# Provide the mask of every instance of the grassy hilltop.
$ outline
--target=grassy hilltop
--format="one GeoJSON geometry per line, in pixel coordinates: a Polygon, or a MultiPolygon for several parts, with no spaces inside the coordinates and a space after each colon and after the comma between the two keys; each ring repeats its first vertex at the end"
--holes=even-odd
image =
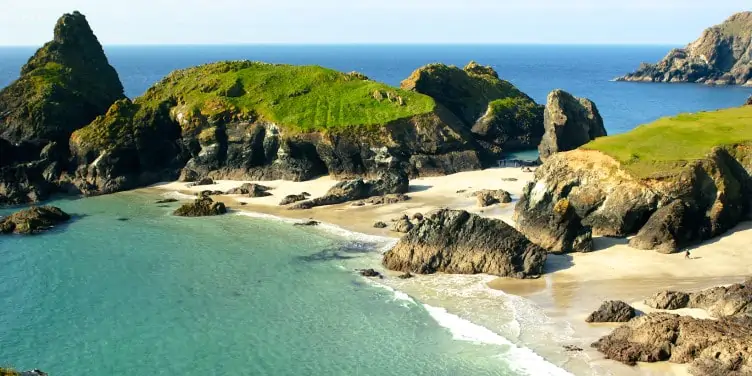
{"type": "Polygon", "coordinates": [[[612,136],[599,138],[582,147],[583,149],[598,150],[618,160],[630,173],[640,178],[667,176],[674,174],[690,162],[704,158],[716,146],[729,146],[752,141],[752,105],[742,107],[674,116],[660,119],[650,124],[640,126],[629,132],[612,136]]]}

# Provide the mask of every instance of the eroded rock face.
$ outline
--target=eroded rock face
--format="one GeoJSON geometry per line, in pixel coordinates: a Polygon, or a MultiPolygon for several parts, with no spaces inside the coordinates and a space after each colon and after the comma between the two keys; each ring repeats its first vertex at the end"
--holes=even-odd
{"type": "Polygon", "coordinates": [[[0,219],[0,234],[8,234],[12,233],[21,234],[32,234],[42,232],[62,223],[69,221],[71,217],[59,208],[52,206],[43,206],[39,207],[33,207],[16,212],[4,218],[0,219]]]}
{"type": "Polygon", "coordinates": [[[673,310],[682,308],[686,308],[690,298],[689,294],[681,292],[669,291],[663,291],[645,300],[645,304],[651,308],[669,310],[673,310]]]}
{"type": "Polygon", "coordinates": [[[396,246],[384,255],[383,265],[391,270],[424,274],[430,274],[438,272],[461,274],[470,274],[485,273],[494,275],[518,278],[533,278],[542,274],[547,254],[545,250],[532,243],[513,228],[502,221],[482,217],[462,211],[443,209],[429,214],[403,237],[396,246]]]}
{"type": "Polygon", "coordinates": [[[622,301],[605,301],[600,307],[600,308],[592,313],[586,318],[586,322],[591,323],[620,322],[627,322],[636,316],[636,310],[628,304],[622,301]]]}
{"type": "Polygon", "coordinates": [[[363,180],[362,178],[340,182],[330,189],[326,195],[296,204],[290,209],[308,209],[319,206],[332,205],[353,201],[365,199],[376,196],[383,196],[393,194],[403,194],[407,192],[409,187],[409,180],[405,172],[397,170],[389,170],[381,173],[378,179],[372,180],[363,180]]]}
{"type": "Polygon", "coordinates": [[[594,102],[584,98],[577,98],[562,90],[555,90],[548,95],[544,115],[544,126],[545,132],[538,148],[541,160],[544,161],[554,153],[572,150],[581,146],[598,137],[607,136],[602,117],[601,117],[594,102]]]}
{"type": "Polygon", "coordinates": [[[734,15],[721,24],[705,30],[700,38],[684,48],[671,50],[666,57],[656,64],[642,64],[637,71],[617,79],[621,81],[652,82],[693,82],[714,85],[752,85],[752,25],[752,12],[742,12],[734,15]]]}
{"type": "Polygon", "coordinates": [[[752,316],[752,277],[745,282],[734,284],[730,286],[721,286],[693,293],[688,293],[668,291],[661,292],[652,297],[648,298],[645,302],[649,307],[660,309],[672,310],[684,308],[693,308],[704,309],[712,316],[717,318],[729,316],[741,316],[745,315],[752,316]]]}
{"type": "Polygon", "coordinates": [[[234,194],[243,195],[254,198],[257,197],[267,197],[273,195],[268,192],[271,188],[263,185],[251,183],[243,183],[240,187],[232,189],[226,192],[226,194],[234,194]]]}
{"type": "Polygon", "coordinates": [[[500,189],[498,190],[484,190],[478,191],[473,194],[477,200],[477,205],[480,207],[487,207],[495,204],[502,203],[508,203],[512,202],[512,198],[510,193],[500,189]]]}
{"type": "Polygon", "coordinates": [[[574,250],[576,235],[584,228],[591,228],[593,235],[620,237],[638,233],[629,245],[639,248],[671,252],[724,233],[749,215],[752,186],[749,173],[752,169],[752,159],[749,145],[742,144],[731,147],[714,149],[706,158],[689,163],[670,177],[638,178],[628,173],[613,159],[597,151],[579,150],[555,154],[536,170],[534,181],[528,184],[515,209],[515,218],[519,229],[533,241],[552,251],[563,252],[574,250]]]}
{"type": "Polygon", "coordinates": [[[728,317],[717,320],[704,320],[664,313],[655,313],[636,318],[594,343],[593,346],[610,358],[633,366],[638,362],[649,362],[668,361],[681,364],[690,363],[690,371],[697,375],[746,375],[752,373],[752,349],[749,345],[752,341],[752,317],[728,317]]]}
{"type": "Polygon", "coordinates": [[[191,203],[187,203],[178,208],[173,214],[177,216],[191,217],[214,216],[224,214],[227,212],[226,206],[221,202],[215,202],[209,197],[203,196],[198,198],[191,203]]]}

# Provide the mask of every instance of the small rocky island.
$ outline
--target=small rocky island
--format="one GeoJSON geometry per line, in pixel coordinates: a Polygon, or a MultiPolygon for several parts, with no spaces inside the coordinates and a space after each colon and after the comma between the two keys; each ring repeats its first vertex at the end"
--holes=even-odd
{"type": "Polygon", "coordinates": [[[739,85],[752,86],[752,12],[742,12],[733,15],[722,24],[706,29],[700,38],[683,48],[670,51],[666,57],[656,64],[644,63],[634,72],[618,78],[617,81],[654,82],[683,82],[702,83],[710,85],[739,85]]]}
{"type": "Polygon", "coordinates": [[[22,210],[0,219],[0,234],[9,234],[13,233],[26,235],[40,233],[46,231],[71,219],[70,215],[66,213],[59,208],[52,206],[40,206],[22,210]]]}

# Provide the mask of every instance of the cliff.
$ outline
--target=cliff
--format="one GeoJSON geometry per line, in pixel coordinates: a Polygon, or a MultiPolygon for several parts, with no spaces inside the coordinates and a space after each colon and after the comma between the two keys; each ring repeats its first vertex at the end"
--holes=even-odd
{"type": "Polygon", "coordinates": [[[588,99],[575,97],[562,90],[555,90],[548,94],[544,114],[544,128],[545,132],[539,147],[540,159],[544,161],[554,153],[575,149],[598,137],[607,136],[603,120],[595,104],[588,99]]]}
{"type": "Polygon", "coordinates": [[[514,212],[519,230],[533,241],[554,252],[587,251],[588,234],[619,237],[637,234],[630,242],[632,247],[669,253],[722,234],[749,217],[752,197],[752,107],[744,107],[666,118],[624,134],[599,138],[577,150],[555,154],[536,171],[534,181],[528,184],[514,212]]]}
{"type": "Polygon", "coordinates": [[[716,85],[752,85],[752,12],[742,12],[733,15],[722,24],[706,29],[701,37],[684,48],[671,50],[666,57],[656,64],[642,64],[637,71],[616,79],[620,81],[655,82],[692,82],[716,85]]]}

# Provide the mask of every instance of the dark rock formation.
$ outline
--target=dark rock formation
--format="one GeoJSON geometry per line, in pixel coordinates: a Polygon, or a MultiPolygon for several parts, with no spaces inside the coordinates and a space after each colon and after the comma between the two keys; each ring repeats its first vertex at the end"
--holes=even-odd
{"type": "Polygon", "coordinates": [[[412,217],[411,218],[412,220],[417,221],[419,222],[424,220],[424,218],[423,214],[418,212],[419,213],[414,213],[412,217]]]}
{"type": "Polygon", "coordinates": [[[409,187],[409,180],[407,176],[404,172],[396,170],[388,170],[382,172],[378,179],[365,181],[361,178],[338,183],[327,192],[324,196],[299,203],[291,207],[291,209],[308,209],[319,206],[332,205],[369,198],[375,196],[381,196],[391,194],[403,194],[407,192],[409,187]]]}
{"type": "Polygon", "coordinates": [[[543,134],[542,120],[543,108],[507,81],[501,80],[493,68],[471,62],[463,69],[442,64],[431,64],[420,68],[413,72],[410,77],[402,82],[403,89],[416,91],[430,96],[458,117],[465,127],[472,130],[475,139],[479,141],[487,159],[497,158],[502,150],[506,151],[531,148],[537,146],[543,134]]]}
{"type": "Polygon", "coordinates": [[[374,278],[383,278],[381,274],[373,269],[363,269],[359,271],[360,275],[365,277],[374,278]]]}
{"type": "Polygon", "coordinates": [[[752,85],[752,12],[742,12],[734,15],[721,24],[705,30],[700,38],[684,48],[671,50],[666,57],[656,64],[642,64],[637,71],[617,79],[619,81],[656,82],[688,82],[703,83],[713,85],[752,85]]]}
{"type": "Polygon", "coordinates": [[[302,226],[307,227],[316,226],[320,225],[320,222],[313,220],[306,220],[308,221],[299,222],[294,224],[294,226],[302,226]]]}
{"type": "Polygon", "coordinates": [[[463,211],[443,209],[431,213],[400,240],[398,244],[384,255],[383,263],[389,270],[427,274],[439,272],[466,274],[484,273],[517,278],[531,278],[541,275],[547,255],[545,250],[527,240],[524,236],[502,221],[482,217],[463,211]]]}
{"type": "Polygon", "coordinates": [[[409,279],[414,278],[414,276],[413,274],[409,272],[406,272],[398,276],[399,279],[409,279]]]}
{"type": "Polygon", "coordinates": [[[210,178],[202,178],[196,181],[191,184],[188,184],[188,186],[198,186],[211,185],[215,184],[214,180],[210,178]]]}
{"type": "Polygon", "coordinates": [[[728,317],[717,320],[704,320],[664,313],[654,313],[636,318],[594,343],[593,346],[610,358],[631,365],[641,362],[668,361],[681,364],[690,363],[690,372],[696,375],[747,375],[752,373],[752,337],[752,317],[747,316],[737,317],[728,317]]]}
{"type": "Polygon", "coordinates": [[[577,236],[591,227],[593,235],[621,237],[639,233],[629,244],[633,247],[671,252],[722,234],[749,216],[752,199],[752,179],[747,171],[752,171],[751,145],[743,144],[715,148],[703,159],[688,161],[683,167],[667,174],[644,177],[638,177],[625,170],[619,162],[597,151],[577,150],[554,155],[536,170],[534,181],[528,184],[515,209],[515,217],[519,229],[533,241],[548,249],[565,252],[576,249],[573,243],[581,243],[577,236]]]}
{"type": "Polygon", "coordinates": [[[586,318],[586,322],[591,323],[622,322],[627,322],[636,316],[636,310],[628,304],[622,301],[605,301],[600,307],[600,308],[592,313],[586,318]]]}
{"type": "Polygon", "coordinates": [[[407,233],[414,228],[414,226],[409,219],[403,218],[402,218],[393,223],[392,229],[390,229],[394,232],[403,233],[407,233]]]}
{"type": "Polygon", "coordinates": [[[382,196],[377,196],[366,199],[363,203],[366,204],[377,205],[381,205],[392,204],[407,201],[411,198],[407,195],[398,193],[396,194],[390,194],[382,196]]]}
{"type": "Polygon", "coordinates": [[[280,201],[279,205],[281,206],[285,206],[294,203],[306,200],[307,196],[303,194],[300,194],[296,195],[288,195],[283,198],[284,199],[280,201]]]}
{"type": "Polygon", "coordinates": [[[168,199],[164,199],[158,200],[154,203],[159,204],[164,204],[169,203],[178,202],[178,200],[173,198],[166,198],[168,199]]]}
{"type": "Polygon", "coordinates": [[[267,191],[271,189],[271,188],[262,185],[250,183],[245,183],[237,188],[232,189],[226,192],[228,194],[232,194],[245,195],[252,198],[261,197],[267,197],[273,195],[267,191]]]}
{"type": "Polygon", "coordinates": [[[68,157],[68,139],[73,131],[86,125],[99,115],[104,114],[112,103],[124,97],[123,88],[115,71],[109,64],[102,48],[83,15],[76,12],[61,17],[55,26],[54,39],[40,48],[21,70],[19,79],[0,91],[0,205],[14,205],[43,200],[55,191],[68,187],[65,176],[68,157]]]}
{"type": "Polygon", "coordinates": [[[380,221],[378,222],[376,222],[373,227],[375,228],[384,229],[382,228],[386,228],[389,226],[385,223],[380,221]]]}
{"type": "Polygon", "coordinates": [[[0,220],[0,234],[8,234],[12,233],[21,234],[32,234],[45,231],[55,226],[68,221],[71,217],[60,209],[53,206],[42,206],[40,207],[32,207],[28,209],[21,210],[1,219],[0,220]]]}
{"type": "Polygon", "coordinates": [[[739,316],[744,315],[752,316],[752,277],[743,283],[738,283],[727,287],[721,286],[693,293],[674,292],[670,291],[661,292],[646,300],[645,304],[652,308],[672,310],[684,308],[697,308],[706,310],[713,317],[739,316]]]}
{"type": "Polygon", "coordinates": [[[555,90],[548,95],[544,115],[544,126],[545,132],[539,147],[540,159],[544,161],[555,153],[575,149],[598,137],[607,136],[602,118],[593,102],[584,98],[577,98],[568,93],[561,90],[555,90]]]}
{"type": "Polygon", "coordinates": [[[500,189],[498,190],[484,190],[478,191],[472,194],[477,198],[477,205],[480,207],[487,207],[495,204],[502,203],[508,203],[512,202],[512,199],[510,193],[500,189]]]}
{"type": "Polygon", "coordinates": [[[198,198],[191,203],[187,203],[178,208],[173,214],[177,216],[190,217],[213,216],[224,214],[227,212],[226,206],[221,202],[215,202],[210,198],[206,196],[203,196],[198,198]]]}

